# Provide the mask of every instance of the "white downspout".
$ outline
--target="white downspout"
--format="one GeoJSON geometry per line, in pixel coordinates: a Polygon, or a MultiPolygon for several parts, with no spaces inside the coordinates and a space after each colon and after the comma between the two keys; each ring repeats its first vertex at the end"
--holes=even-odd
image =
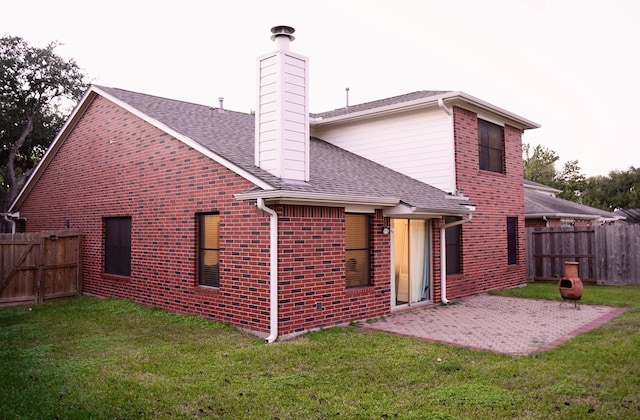
{"type": "Polygon", "coordinates": [[[267,343],[273,343],[278,337],[278,217],[276,212],[272,209],[265,205],[263,198],[257,198],[257,207],[261,210],[269,214],[270,218],[270,335],[265,339],[267,343]]]}
{"type": "Polygon", "coordinates": [[[440,255],[441,261],[441,302],[446,305],[450,302],[447,298],[446,291],[447,284],[446,281],[446,237],[445,232],[446,228],[452,227],[458,225],[471,221],[472,217],[472,213],[468,213],[468,218],[445,224],[440,228],[440,237],[441,251],[440,255]]]}
{"type": "Polygon", "coordinates": [[[450,116],[452,113],[450,109],[445,105],[443,100],[444,99],[440,98],[438,100],[438,105],[446,114],[450,116]]]}
{"type": "Polygon", "coordinates": [[[16,216],[13,214],[7,213],[3,213],[4,218],[7,222],[11,223],[12,229],[11,227],[12,233],[11,231],[12,235],[15,235],[16,231],[16,222],[15,220],[10,218],[10,216],[16,216]]]}

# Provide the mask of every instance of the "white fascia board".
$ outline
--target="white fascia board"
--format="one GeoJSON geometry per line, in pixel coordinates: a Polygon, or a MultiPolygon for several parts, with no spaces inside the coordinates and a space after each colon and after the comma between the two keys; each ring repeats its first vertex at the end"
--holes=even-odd
{"type": "Polygon", "coordinates": [[[386,217],[419,218],[421,219],[438,218],[445,216],[465,216],[475,211],[475,206],[465,206],[458,211],[450,210],[435,209],[419,208],[402,203],[400,204],[392,208],[383,211],[383,215],[386,217]]]}
{"type": "Polygon", "coordinates": [[[330,124],[336,122],[346,122],[381,116],[415,109],[438,106],[438,101],[442,100],[445,105],[460,105],[464,108],[464,104],[470,105],[478,110],[490,112],[508,120],[518,128],[527,129],[540,128],[541,125],[496,106],[460,91],[454,91],[409,101],[331,117],[314,119],[310,120],[311,126],[320,126],[330,124]]]}
{"type": "Polygon", "coordinates": [[[350,205],[364,205],[380,207],[392,207],[397,205],[401,201],[396,198],[368,197],[357,197],[332,194],[315,193],[295,191],[275,190],[267,190],[265,191],[258,191],[246,193],[235,194],[234,198],[244,201],[253,201],[262,198],[268,203],[287,204],[294,204],[307,205],[313,203],[318,203],[343,206],[350,205]]]}
{"type": "Polygon", "coordinates": [[[126,103],[96,87],[92,87],[97,93],[150,124],[180,141],[237,174],[246,179],[258,187],[264,189],[274,189],[271,185],[253,175],[229,161],[211,151],[189,137],[178,132],[126,103]]]}
{"type": "Polygon", "coordinates": [[[541,125],[502,108],[496,106],[466,93],[458,91],[459,92],[452,92],[452,98],[442,98],[448,106],[447,99],[451,99],[450,104],[455,106],[455,100],[461,100],[484,111],[487,111],[506,119],[511,122],[515,123],[515,126],[524,130],[531,129],[540,128],[541,125]]]}

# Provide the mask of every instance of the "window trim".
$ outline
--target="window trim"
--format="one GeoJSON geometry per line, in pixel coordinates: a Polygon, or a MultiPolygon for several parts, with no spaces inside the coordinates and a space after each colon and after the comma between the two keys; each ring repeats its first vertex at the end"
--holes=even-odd
{"type": "Polygon", "coordinates": [[[127,277],[131,277],[132,241],[132,220],[131,216],[118,216],[116,217],[103,217],[103,224],[104,233],[103,242],[104,249],[103,262],[103,270],[104,274],[115,276],[127,277]],[[111,238],[109,232],[113,232],[114,227],[118,233],[118,238],[111,238]],[[124,233],[124,238],[128,237],[128,243],[124,242],[122,233],[124,233]],[[112,223],[117,223],[117,226],[106,226],[112,223]],[[121,229],[126,228],[125,232],[121,229]],[[122,222],[128,222],[126,225],[122,222]]]}
{"type": "Polygon", "coordinates": [[[372,219],[371,214],[361,213],[345,213],[345,285],[348,290],[363,287],[368,287],[372,285],[371,271],[372,235],[371,229],[372,225],[372,219]],[[365,219],[364,233],[365,235],[365,247],[359,247],[349,248],[347,242],[348,233],[347,232],[347,217],[361,217],[365,219]],[[365,262],[358,263],[354,258],[348,258],[347,255],[350,252],[364,251],[365,262]],[[355,284],[349,284],[351,283],[348,278],[350,272],[357,272],[357,270],[364,270],[362,275],[355,274],[354,276],[361,277],[362,281],[355,284]]]}
{"type": "Polygon", "coordinates": [[[478,149],[479,169],[496,173],[505,174],[506,172],[505,165],[505,138],[504,127],[500,125],[482,118],[478,118],[478,149]],[[500,131],[500,146],[499,148],[492,145],[492,139],[490,135],[490,128],[497,129],[500,131]],[[499,169],[494,166],[499,162],[495,159],[491,159],[493,152],[500,152],[499,165],[499,169]],[[487,131],[487,135],[483,142],[483,125],[487,131]],[[486,155],[486,159],[482,157],[486,155]]]}
{"type": "Polygon", "coordinates": [[[220,241],[220,212],[204,212],[196,214],[197,234],[196,252],[197,254],[197,273],[196,278],[197,286],[204,287],[220,288],[220,241]],[[217,244],[217,248],[205,248],[203,245],[204,232],[203,225],[207,216],[217,216],[218,231],[217,244]],[[206,266],[204,263],[205,258],[204,254],[208,251],[212,251],[217,252],[217,264],[210,266],[218,268],[212,272],[217,278],[215,278],[211,281],[207,281],[206,274],[206,266]]]}

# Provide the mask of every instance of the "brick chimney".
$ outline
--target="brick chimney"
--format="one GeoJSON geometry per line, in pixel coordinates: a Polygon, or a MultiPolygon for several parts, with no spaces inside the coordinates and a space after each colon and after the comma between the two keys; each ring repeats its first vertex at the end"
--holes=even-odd
{"type": "Polygon", "coordinates": [[[257,58],[257,97],[255,133],[255,165],[280,178],[302,181],[309,181],[309,124],[308,99],[308,58],[289,50],[290,42],[294,40],[294,28],[287,26],[276,26],[271,29],[272,34],[271,39],[275,42],[277,50],[257,58]]]}

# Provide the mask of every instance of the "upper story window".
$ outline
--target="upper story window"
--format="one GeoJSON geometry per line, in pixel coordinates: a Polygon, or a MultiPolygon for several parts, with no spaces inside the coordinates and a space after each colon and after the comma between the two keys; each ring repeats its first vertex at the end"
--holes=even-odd
{"type": "Polygon", "coordinates": [[[370,285],[370,227],[371,225],[370,216],[365,214],[345,214],[345,265],[346,287],[349,288],[370,285]]]}
{"type": "Polygon", "coordinates": [[[219,226],[220,218],[219,214],[203,213],[197,215],[198,231],[198,284],[203,286],[220,287],[219,264],[219,254],[220,250],[219,243],[219,226]]]}
{"type": "Polygon", "coordinates": [[[499,173],[504,173],[504,130],[501,126],[478,118],[478,133],[479,155],[479,165],[480,169],[499,173]]]}
{"type": "Polygon", "coordinates": [[[105,231],[104,242],[104,272],[110,274],[125,276],[131,276],[131,217],[110,217],[104,219],[104,227],[105,231]]]}

